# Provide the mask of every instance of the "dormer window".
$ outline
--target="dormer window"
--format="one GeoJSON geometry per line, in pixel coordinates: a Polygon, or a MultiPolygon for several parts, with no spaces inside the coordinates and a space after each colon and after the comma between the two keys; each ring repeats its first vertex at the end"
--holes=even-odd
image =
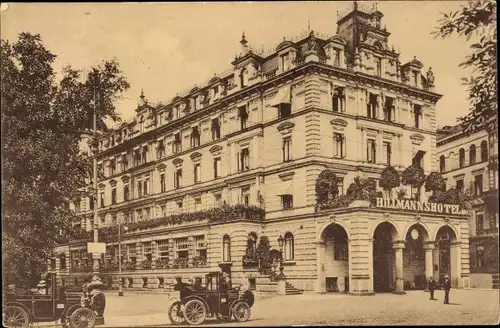
{"type": "Polygon", "coordinates": [[[178,152],[182,151],[182,146],[180,133],[176,133],[178,134],[175,134],[174,139],[172,152],[174,153],[178,153],[178,152]]]}
{"type": "Polygon", "coordinates": [[[338,49],[333,49],[333,58],[334,56],[333,64],[336,66],[340,66],[340,50],[338,49]]]}
{"type": "Polygon", "coordinates": [[[144,117],[142,116],[140,117],[139,126],[139,132],[142,133],[144,132],[144,117]]]}
{"type": "Polygon", "coordinates": [[[176,119],[179,119],[181,116],[181,111],[180,107],[176,107],[175,110],[176,116],[175,114],[176,119]]]}
{"type": "Polygon", "coordinates": [[[212,135],[212,140],[216,140],[220,138],[221,137],[220,120],[219,118],[214,118],[216,119],[212,119],[211,129],[212,135]]]}
{"type": "Polygon", "coordinates": [[[238,109],[240,121],[240,129],[243,130],[247,128],[248,114],[246,106],[239,106],[238,109]]]}
{"type": "Polygon", "coordinates": [[[191,140],[191,148],[198,147],[200,144],[200,135],[198,129],[198,127],[193,127],[192,130],[191,137],[190,142],[191,140]]]}
{"type": "Polygon", "coordinates": [[[248,72],[246,68],[244,68],[241,70],[240,77],[240,84],[241,88],[245,87],[247,85],[248,81],[248,72]]]}
{"type": "Polygon", "coordinates": [[[413,83],[415,87],[418,87],[418,72],[414,72],[412,73],[413,77],[413,83]]]}
{"type": "Polygon", "coordinates": [[[213,92],[214,97],[212,98],[216,99],[219,95],[219,86],[214,86],[213,91],[213,92]]]}
{"type": "Polygon", "coordinates": [[[282,71],[284,71],[288,69],[289,55],[288,53],[280,56],[281,64],[282,71]]]}

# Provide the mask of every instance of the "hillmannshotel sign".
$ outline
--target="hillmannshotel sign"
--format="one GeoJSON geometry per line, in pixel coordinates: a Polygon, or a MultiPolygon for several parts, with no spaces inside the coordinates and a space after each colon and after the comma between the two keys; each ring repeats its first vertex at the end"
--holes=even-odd
{"type": "Polygon", "coordinates": [[[399,209],[406,210],[418,211],[423,212],[444,213],[449,214],[463,214],[458,204],[449,204],[426,202],[422,202],[413,200],[384,198],[376,198],[376,207],[381,208],[399,209]]]}

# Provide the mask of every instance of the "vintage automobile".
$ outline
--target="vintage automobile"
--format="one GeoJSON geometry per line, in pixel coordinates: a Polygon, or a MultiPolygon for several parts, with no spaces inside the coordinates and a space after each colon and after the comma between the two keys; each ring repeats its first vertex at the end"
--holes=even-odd
{"type": "Polygon", "coordinates": [[[254,295],[250,290],[243,291],[241,287],[233,288],[230,282],[226,280],[221,272],[210,272],[205,277],[205,284],[203,287],[200,279],[193,284],[187,284],[180,282],[180,278],[174,289],[180,292],[179,300],[172,303],[169,309],[169,317],[172,324],[182,324],[186,322],[192,325],[201,324],[208,317],[216,317],[220,319],[227,320],[233,318],[240,322],[245,322],[250,318],[251,310],[255,300],[254,295]]]}
{"type": "Polygon", "coordinates": [[[51,322],[61,320],[62,327],[79,328],[91,328],[95,326],[98,314],[96,310],[96,306],[89,297],[87,291],[81,289],[77,290],[67,290],[61,285],[58,289],[56,273],[48,273],[46,279],[49,283],[44,289],[42,288],[37,291],[23,290],[12,288],[4,291],[3,318],[3,326],[9,328],[25,328],[36,322],[51,322]]]}

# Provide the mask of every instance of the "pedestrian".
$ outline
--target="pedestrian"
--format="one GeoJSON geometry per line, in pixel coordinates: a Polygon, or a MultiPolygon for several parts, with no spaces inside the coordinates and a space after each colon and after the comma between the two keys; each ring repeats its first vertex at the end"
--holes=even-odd
{"type": "Polygon", "coordinates": [[[429,276],[428,287],[430,294],[430,300],[434,300],[434,292],[436,288],[436,283],[433,278],[434,277],[430,277],[429,276]]]}
{"type": "Polygon", "coordinates": [[[445,292],[444,303],[445,304],[449,304],[449,295],[451,287],[451,283],[447,274],[444,279],[444,282],[443,287],[445,292]]]}

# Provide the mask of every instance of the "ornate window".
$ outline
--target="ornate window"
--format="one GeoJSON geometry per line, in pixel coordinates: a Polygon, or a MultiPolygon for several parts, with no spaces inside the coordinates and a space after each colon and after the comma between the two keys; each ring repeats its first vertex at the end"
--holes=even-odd
{"type": "Polygon", "coordinates": [[[391,143],[386,141],[384,141],[383,144],[383,149],[385,160],[387,165],[391,165],[391,153],[392,155],[391,147],[391,143]]]}
{"type": "Polygon", "coordinates": [[[370,163],[376,163],[376,143],[374,139],[368,139],[367,142],[367,162],[370,163]]]}
{"type": "Polygon", "coordinates": [[[343,134],[339,133],[334,133],[334,158],[345,158],[346,154],[346,146],[345,137],[343,134]]]}
{"type": "Polygon", "coordinates": [[[240,121],[240,129],[243,130],[247,128],[248,118],[249,117],[248,112],[246,106],[241,106],[239,107],[238,108],[238,113],[240,121]]]}
{"type": "Polygon", "coordinates": [[[228,235],[224,235],[223,240],[223,262],[231,262],[231,241],[229,236],[228,235]]]}
{"type": "Polygon", "coordinates": [[[181,186],[182,178],[182,168],[177,168],[174,173],[174,186],[175,188],[179,188],[181,186]]]}
{"type": "Polygon", "coordinates": [[[250,155],[249,150],[248,148],[244,148],[240,150],[242,151],[238,153],[237,154],[238,171],[240,172],[243,171],[246,171],[250,169],[250,155]]]}
{"type": "Polygon", "coordinates": [[[285,261],[289,261],[294,259],[294,237],[292,233],[291,232],[287,232],[285,235],[284,240],[284,259],[285,261]]]}
{"type": "Polygon", "coordinates": [[[220,138],[221,137],[221,133],[220,120],[219,118],[214,118],[216,119],[212,119],[211,128],[212,136],[212,140],[216,140],[220,138]]]}
{"type": "Polygon", "coordinates": [[[283,162],[287,162],[291,160],[291,151],[292,141],[291,136],[288,136],[283,138],[282,153],[283,162]]]}
{"type": "Polygon", "coordinates": [[[200,134],[198,128],[199,127],[194,127],[193,126],[190,140],[191,142],[191,148],[194,148],[199,146],[200,144],[200,134]]]}
{"type": "Polygon", "coordinates": [[[199,163],[195,163],[194,166],[194,183],[200,183],[201,181],[201,164],[199,163]]]}

